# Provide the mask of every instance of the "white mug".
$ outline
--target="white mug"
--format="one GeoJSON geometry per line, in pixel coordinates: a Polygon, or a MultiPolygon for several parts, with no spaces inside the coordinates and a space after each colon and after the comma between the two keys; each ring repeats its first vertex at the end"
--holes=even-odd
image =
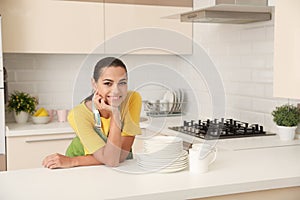
{"type": "Polygon", "coordinates": [[[191,149],[189,149],[189,171],[192,173],[204,173],[208,171],[209,165],[213,163],[216,159],[217,152],[217,148],[213,147],[212,146],[208,144],[200,143],[201,144],[193,145],[191,149]]]}

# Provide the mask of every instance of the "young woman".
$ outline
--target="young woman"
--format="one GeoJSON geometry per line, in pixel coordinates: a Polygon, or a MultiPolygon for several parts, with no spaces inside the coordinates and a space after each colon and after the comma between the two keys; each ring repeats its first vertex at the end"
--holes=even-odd
{"type": "Polygon", "coordinates": [[[96,64],[93,75],[92,82],[94,93],[88,97],[80,104],[72,109],[68,116],[68,121],[76,133],[77,136],[74,138],[67,150],[66,155],[54,154],[47,156],[43,161],[43,166],[51,169],[58,168],[65,168],[78,166],[97,165],[104,164],[110,166],[116,166],[127,158],[131,158],[131,148],[134,141],[135,135],[142,133],[139,125],[141,106],[141,96],[136,92],[128,91],[127,84],[128,79],[126,66],[121,60],[112,57],[108,57],[101,60],[96,64]]]}

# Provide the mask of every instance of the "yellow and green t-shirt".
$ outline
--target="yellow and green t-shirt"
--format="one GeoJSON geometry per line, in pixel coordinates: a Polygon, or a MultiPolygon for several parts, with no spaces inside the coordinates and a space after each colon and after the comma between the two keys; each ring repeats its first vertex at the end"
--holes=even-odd
{"type": "MultiPolygon", "coordinates": [[[[71,126],[74,130],[79,139],[83,146],[85,155],[92,154],[99,149],[105,145],[105,141],[100,137],[94,128],[95,125],[94,116],[91,110],[85,106],[85,102],[82,103],[73,108],[69,113],[68,117],[68,121],[71,126]]],[[[129,90],[125,99],[120,106],[121,118],[123,126],[122,129],[122,136],[134,136],[142,133],[139,125],[141,108],[142,102],[140,94],[129,90]]],[[[101,130],[104,135],[108,136],[109,131],[110,127],[110,118],[106,119],[106,118],[101,117],[101,123],[102,125],[101,130]]]]}

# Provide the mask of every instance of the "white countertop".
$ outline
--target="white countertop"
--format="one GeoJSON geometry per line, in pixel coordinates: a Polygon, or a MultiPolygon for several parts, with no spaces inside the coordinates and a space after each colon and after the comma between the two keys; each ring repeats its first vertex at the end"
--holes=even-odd
{"type": "Polygon", "coordinates": [[[50,200],[57,199],[90,199],[88,200],[108,199],[185,199],[205,197],[237,193],[280,188],[298,186],[300,186],[300,160],[299,158],[300,146],[286,146],[282,147],[255,149],[239,151],[220,151],[215,162],[210,167],[209,173],[201,174],[190,174],[188,170],[174,173],[160,173],[134,174],[135,170],[135,160],[127,161],[119,167],[114,169],[104,166],[82,167],[67,169],[51,170],[43,168],[16,171],[0,172],[0,199],[6,200],[29,199],[33,200],[38,199],[50,200]]]}
{"type": "MultiPolygon", "coordinates": [[[[280,141],[277,136],[268,136],[243,139],[232,139],[220,140],[216,143],[219,150],[216,161],[211,165],[208,173],[202,174],[191,174],[187,169],[183,171],[174,173],[145,173],[138,168],[135,160],[127,161],[117,168],[111,168],[104,166],[99,166],[81,167],[69,169],[50,170],[43,168],[4,172],[0,172],[0,199],[7,199],[11,200],[20,199],[87,199],[157,199],[184,199],[197,198],[263,190],[297,186],[300,186],[300,161],[299,157],[300,147],[300,141],[296,140],[289,142],[280,141]]],[[[73,132],[67,123],[50,123],[45,125],[25,124],[27,125],[8,124],[8,137],[32,134],[38,135],[43,134],[67,132],[73,132]]],[[[203,142],[203,140],[184,135],[165,128],[169,126],[181,124],[181,118],[175,118],[166,120],[154,119],[150,124],[152,125],[142,124],[147,128],[144,135],[137,137],[138,140],[147,138],[147,134],[152,134],[156,132],[160,132],[164,134],[182,136],[186,142],[203,142]]]]}
{"type": "Polygon", "coordinates": [[[25,124],[9,123],[6,124],[6,136],[9,137],[25,136],[34,135],[56,134],[63,133],[72,133],[74,132],[72,128],[70,126],[68,122],[62,122],[64,123],[58,122],[52,122],[45,124],[35,124],[31,122],[25,124]]]}

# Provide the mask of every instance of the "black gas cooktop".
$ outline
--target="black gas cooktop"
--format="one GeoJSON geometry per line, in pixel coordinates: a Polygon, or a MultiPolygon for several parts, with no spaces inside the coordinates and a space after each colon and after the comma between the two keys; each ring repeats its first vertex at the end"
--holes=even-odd
{"type": "Polygon", "coordinates": [[[209,140],[216,139],[239,138],[245,137],[266,136],[274,135],[276,134],[266,133],[261,125],[257,124],[251,124],[232,119],[226,119],[222,118],[219,120],[216,119],[212,120],[207,120],[203,121],[199,120],[197,121],[193,120],[189,121],[184,121],[183,126],[168,127],[169,129],[177,131],[193,136],[200,138],[209,140]]]}

